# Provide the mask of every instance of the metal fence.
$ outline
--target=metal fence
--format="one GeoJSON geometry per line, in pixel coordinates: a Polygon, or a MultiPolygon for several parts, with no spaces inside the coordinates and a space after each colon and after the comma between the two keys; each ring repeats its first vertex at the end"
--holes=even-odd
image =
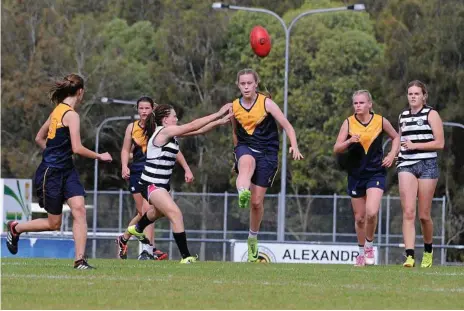
{"type": "MultiPolygon", "coordinates": [[[[228,260],[230,255],[229,246],[232,240],[245,240],[248,235],[249,210],[238,209],[238,196],[234,193],[195,193],[173,192],[173,196],[183,213],[185,226],[192,252],[198,253],[201,260],[228,260]]],[[[349,196],[334,195],[288,195],[286,200],[285,231],[285,242],[289,243],[326,244],[357,244],[354,228],[354,219],[349,196]]],[[[113,258],[117,255],[113,239],[124,230],[136,211],[132,196],[129,192],[122,190],[116,191],[98,191],[98,208],[96,212],[97,217],[94,228],[89,227],[89,239],[93,241],[88,246],[88,251],[93,257],[106,258],[113,258]]],[[[402,263],[404,249],[402,235],[402,211],[399,197],[386,195],[383,199],[380,208],[375,243],[379,248],[380,264],[402,263]]],[[[434,260],[446,265],[447,249],[456,247],[445,245],[446,227],[446,204],[445,197],[433,199],[432,214],[434,225],[434,260]]],[[[277,241],[277,211],[279,194],[265,196],[265,211],[259,235],[261,241],[277,241]]],[[[178,258],[179,254],[175,245],[168,219],[162,219],[156,222],[156,239],[157,247],[169,252],[170,258],[178,258]]],[[[423,247],[423,243],[419,221],[416,221],[416,242],[417,248],[423,247]]],[[[135,258],[139,250],[138,242],[131,240],[129,257],[135,258]]],[[[66,214],[61,231],[71,231],[72,217],[66,214]]],[[[90,191],[85,203],[92,206],[94,192],[90,191]]],[[[89,224],[93,224],[93,213],[89,212],[87,218],[89,224]]]]}

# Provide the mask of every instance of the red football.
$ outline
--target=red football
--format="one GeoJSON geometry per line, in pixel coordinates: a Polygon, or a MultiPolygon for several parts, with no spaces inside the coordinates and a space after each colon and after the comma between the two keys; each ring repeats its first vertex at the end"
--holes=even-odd
{"type": "Polygon", "coordinates": [[[271,47],[271,39],[267,31],[264,27],[260,26],[256,26],[251,30],[250,35],[250,43],[251,47],[256,55],[260,57],[265,57],[270,53],[271,47]]]}

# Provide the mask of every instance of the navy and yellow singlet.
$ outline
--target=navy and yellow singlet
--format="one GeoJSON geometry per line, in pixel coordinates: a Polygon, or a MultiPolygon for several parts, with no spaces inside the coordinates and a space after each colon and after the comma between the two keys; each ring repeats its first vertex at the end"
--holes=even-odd
{"type": "Polygon", "coordinates": [[[236,134],[238,139],[238,145],[246,145],[252,149],[263,152],[277,153],[279,149],[279,136],[276,122],[272,115],[266,111],[265,104],[266,96],[260,93],[258,93],[255,101],[249,109],[244,108],[241,103],[242,98],[239,98],[233,101],[233,110],[234,116],[237,122],[236,134]]]}
{"type": "Polygon", "coordinates": [[[132,137],[132,144],[134,145],[132,162],[130,166],[131,173],[139,173],[143,172],[144,167],[146,158],[147,140],[144,134],[144,129],[140,125],[140,121],[134,121],[133,125],[131,137],[132,137]]]}
{"type": "Polygon", "coordinates": [[[73,154],[69,128],[63,125],[62,121],[65,114],[70,111],[74,111],[73,108],[66,104],[60,103],[54,109],[50,117],[50,124],[46,143],[46,147],[43,152],[43,163],[50,167],[61,168],[70,168],[74,166],[72,156],[73,154]]]}
{"type": "Polygon", "coordinates": [[[355,135],[360,135],[360,141],[350,146],[351,159],[355,163],[351,163],[351,167],[349,175],[359,177],[367,177],[377,173],[385,173],[386,171],[382,165],[383,157],[382,141],[383,135],[383,117],[380,115],[371,113],[372,117],[368,124],[361,123],[354,114],[348,118],[348,139],[355,135]]]}

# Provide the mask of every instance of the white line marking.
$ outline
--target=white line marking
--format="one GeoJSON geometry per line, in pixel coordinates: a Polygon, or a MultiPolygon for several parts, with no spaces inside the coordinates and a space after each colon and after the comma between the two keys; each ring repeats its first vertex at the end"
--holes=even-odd
{"type": "MultiPolygon", "coordinates": [[[[9,278],[41,279],[49,279],[84,280],[89,281],[93,280],[106,281],[140,281],[140,276],[128,277],[103,277],[100,275],[81,275],[77,276],[63,275],[48,275],[26,274],[8,273],[6,274],[2,274],[2,279],[9,278]]],[[[357,284],[333,285],[327,284],[327,290],[342,288],[356,290],[379,291],[394,291],[400,293],[404,293],[404,290],[400,289],[391,288],[391,286],[377,286],[357,284]]],[[[275,282],[263,281],[259,284],[267,286],[282,286],[286,287],[293,286],[300,286],[321,288],[321,284],[302,282],[275,282]]],[[[425,292],[461,293],[464,293],[464,287],[446,288],[438,287],[434,288],[419,288],[418,290],[425,292]]],[[[213,280],[211,283],[221,285],[238,285],[245,286],[258,284],[255,280],[246,281],[226,280],[213,280]]],[[[169,275],[165,278],[160,278],[144,277],[143,281],[172,282],[172,275],[169,275]]]]}

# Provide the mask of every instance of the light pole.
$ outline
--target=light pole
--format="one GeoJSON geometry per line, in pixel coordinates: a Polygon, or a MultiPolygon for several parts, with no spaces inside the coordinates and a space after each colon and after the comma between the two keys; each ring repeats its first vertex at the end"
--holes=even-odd
{"type": "MultiPolygon", "coordinates": [[[[283,19],[279,15],[272,11],[265,9],[259,8],[245,7],[225,4],[217,2],[212,4],[212,9],[227,9],[247,11],[269,14],[278,19],[284,29],[286,42],[285,45],[285,60],[284,83],[284,109],[283,113],[287,118],[288,104],[288,82],[289,58],[290,32],[295,23],[301,18],[308,15],[321,13],[325,13],[350,10],[353,11],[364,11],[365,7],[364,4],[358,4],[342,7],[310,10],[300,14],[293,19],[288,27],[283,19]]],[[[284,130],[282,133],[282,154],[281,183],[281,187],[278,211],[278,224],[277,235],[278,241],[285,241],[285,228],[286,180],[287,158],[287,138],[284,130]]]]}
{"type": "MultiPolygon", "coordinates": [[[[98,204],[97,206],[98,197],[97,193],[98,189],[98,163],[99,163],[98,159],[95,159],[94,164],[94,178],[93,201],[93,230],[92,253],[92,258],[95,258],[96,254],[96,240],[97,218],[98,204]]],[[[95,145],[95,151],[98,155],[99,151],[99,136],[100,132],[104,126],[106,124],[113,121],[130,120],[138,119],[139,118],[138,114],[133,116],[126,116],[110,117],[103,120],[98,127],[96,132],[95,145]]]]}

